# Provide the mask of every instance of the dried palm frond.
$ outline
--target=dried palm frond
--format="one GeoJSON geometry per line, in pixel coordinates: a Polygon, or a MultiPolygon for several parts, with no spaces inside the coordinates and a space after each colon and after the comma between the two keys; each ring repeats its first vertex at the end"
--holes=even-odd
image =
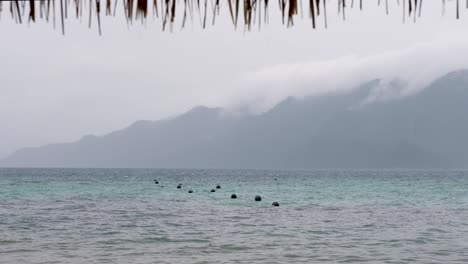
{"type": "MultiPolygon", "coordinates": [[[[262,19],[266,24],[269,20],[269,0],[233,0],[159,0],[138,0],[102,0],[105,5],[105,15],[116,15],[117,2],[122,3],[125,18],[130,25],[134,18],[145,20],[148,15],[148,9],[152,8],[154,17],[159,17],[159,10],[161,10],[161,17],[164,31],[168,22],[171,26],[175,23],[177,12],[181,15],[182,28],[186,25],[188,15],[193,20],[194,12],[198,12],[202,28],[207,28],[207,19],[211,19],[213,25],[216,21],[216,17],[224,13],[219,11],[223,6],[227,6],[230,19],[236,29],[239,22],[239,11],[242,7],[242,16],[244,25],[247,30],[251,29],[253,24],[261,25],[262,19]],[[212,12],[208,12],[208,1],[211,2],[212,12]],[[114,1],[114,12],[110,10],[114,1]],[[183,5],[176,5],[179,1],[183,1],[183,5]]],[[[77,18],[83,17],[83,10],[88,0],[0,0],[0,15],[4,11],[3,2],[10,2],[10,11],[12,19],[18,23],[22,23],[26,13],[29,22],[36,22],[39,18],[48,21],[52,11],[53,23],[55,29],[55,2],[59,1],[61,29],[63,34],[65,33],[65,21],[69,18],[67,9],[72,8],[77,18]],[[35,1],[39,2],[38,8],[35,1]]],[[[324,15],[324,27],[327,28],[327,2],[333,1],[331,0],[278,0],[280,13],[283,24],[289,27],[294,25],[294,17],[298,15],[299,9],[302,17],[303,1],[307,4],[309,13],[313,28],[317,28],[317,16],[324,15]]],[[[413,16],[415,21],[421,14],[423,0],[402,0],[402,4],[397,0],[396,2],[403,9],[403,23],[406,16],[413,16]]],[[[101,0],[89,0],[89,26],[91,28],[92,16],[96,15],[98,29],[101,33],[101,0]]],[[[338,3],[338,12],[346,19],[346,9],[354,7],[354,0],[348,5],[345,0],[333,0],[338,3]]],[[[460,19],[460,0],[456,0],[456,10],[455,17],[460,19]]],[[[385,12],[389,14],[389,1],[385,0],[385,12]]],[[[444,14],[447,0],[441,0],[444,14]]],[[[363,9],[363,0],[359,0],[359,10],[363,9]]],[[[382,0],[377,2],[380,6],[382,0]]],[[[468,8],[468,0],[465,7],[468,8]]]]}

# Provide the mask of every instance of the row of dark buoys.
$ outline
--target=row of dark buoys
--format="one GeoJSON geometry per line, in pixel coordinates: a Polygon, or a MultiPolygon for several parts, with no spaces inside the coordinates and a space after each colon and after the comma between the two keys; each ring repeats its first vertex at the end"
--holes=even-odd
{"type": "MultiPolygon", "coordinates": [[[[220,189],[221,189],[221,185],[217,184],[215,189],[211,189],[210,192],[216,192],[216,189],[220,189]]],[[[258,196],[255,196],[255,201],[262,201],[262,199],[260,195],[256,195],[258,196]]],[[[236,194],[232,194],[231,197],[231,199],[237,199],[237,195],[236,194]]],[[[279,204],[278,202],[273,202],[272,205],[276,207],[280,205],[279,204]]],[[[182,184],[180,183],[177,185],[177,189],[181,189],[182,188],[182,184]]],[[[188,193],[192,193],[194,192],[193,189],[189,189],[188,192],[188,193]]],[[[155,185],[160,183],[156,180],[154,180],[155,185]]]]}

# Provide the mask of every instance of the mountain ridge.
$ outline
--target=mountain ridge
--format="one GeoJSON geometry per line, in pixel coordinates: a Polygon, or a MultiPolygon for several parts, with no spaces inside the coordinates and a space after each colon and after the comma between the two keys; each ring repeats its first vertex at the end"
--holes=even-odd
{"type": "Polygon", "coordinates": [[[465,101],[468,96],[468,71],[462,70],[442,76],[419,93],[395,100],[362,104],[380,81],[372,80],[347,93],[297,99],[287,98],[268,111],[257,115],[233,116],[223,114],[223,109],[200,106],[174,118],[154,121],[137,121],[127,127],[99,137],[91,135],[85,136],[75,142],[52,144],[36,148],[27,148],[19,150],[0,162],[0,166],[15,167],[128,167],[215,168],[441,168],[468,167],[468,105],[465,101]]]}

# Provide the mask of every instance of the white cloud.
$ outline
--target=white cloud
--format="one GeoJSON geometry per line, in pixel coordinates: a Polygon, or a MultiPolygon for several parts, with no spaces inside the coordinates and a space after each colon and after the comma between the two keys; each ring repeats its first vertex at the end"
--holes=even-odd
{"type": "Polygon", "coordinates": [[[254,112],[265,111],[288,96],[299,97],[348,92],[362,84],[371,80],[377,79],[381,80],[378,90],[374,90],[369,100],[385,100],[391,98],[413,94],[428,86],[431,82],[449,72],[468,68],[468,53],[466,49],[468,45],[468,38],[464,35],[460,35],[463,25],[459,25],[453,29],[449,29],[436,36],[431,41],[415,43],[406,48],[366,56],[350,55],[328,60],[325,60],[277,65],[260,69],[245,76],[241,83],[246,84],[237,86],[245,88],[238,90],[234,96],[238,98],[232,106],[236,107],[247,104],[251,106],[254,112]],[[394,85],[396,80],[400,85],[394,85]]]}

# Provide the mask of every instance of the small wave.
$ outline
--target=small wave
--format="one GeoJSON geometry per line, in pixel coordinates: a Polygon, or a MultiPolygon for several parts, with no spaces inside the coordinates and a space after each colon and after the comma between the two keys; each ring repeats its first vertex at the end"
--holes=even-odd
{"type": "Polygon", "coordinates": [[[0,245],[4,245],[13,244],[21,242],[22,241],[10,240],[0,240],[0,245]]]}
{"type": "Polygon", "coordinates": [[[307,233],[309,233],[319,235],[325,235],[330,234],[330,232],[322,230],[308,230],[307,233]]]}
{"type": "Polygon", "coordinates": [[[227,216],[223,218],[225,219],[240,220],[244,220],[249,219],[252,217],[240,216],[227,216]]]}
{"type": "Polygon", "coordinates": [[[301,258],[301,255],[295,254],[294,254],[288,253],[290,254],[285,254],[284,257],[287,258],[301,258]]]}
{"type": "Polygon", "coordinates": [[[428,233],[448,233],[448,232],[442,229],[436,228],[430,228],[426,230],[428,233]]]}
{"type": "Polygon", "coordinates": [[[18,249],[10,250],[2,251],[2,253],[26,253],[37,252],[41,250],[32,249],[20,248],[22,249],[18,249]]]}
{"type": "Polygon", "coordinates": [[[253,249],[250,247],[244,246],[232,244],[225,244],[218,246],[222,249],[232,251],[243,251],[253,249]]]}

